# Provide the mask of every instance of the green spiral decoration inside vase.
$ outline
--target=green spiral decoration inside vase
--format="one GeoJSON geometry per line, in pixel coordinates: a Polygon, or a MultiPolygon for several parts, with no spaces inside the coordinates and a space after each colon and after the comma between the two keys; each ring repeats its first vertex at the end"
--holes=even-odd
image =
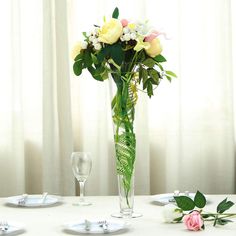
{"type": "Polygon", "coordinates": [[[116,158],[117,174],[123,176],[122,180],[126,197],[126,201],[128,206],[130,207],[129,201],[128,199],[129,193],[131,189],[131,185],[132,177],[134,173],[135,156],[136,152],[135,151],[136,143],[135,134],[131,133],[128,133],[124,132],[123,134],[119,135],[118,135],[116,143],[115,141],[116,158]]]}

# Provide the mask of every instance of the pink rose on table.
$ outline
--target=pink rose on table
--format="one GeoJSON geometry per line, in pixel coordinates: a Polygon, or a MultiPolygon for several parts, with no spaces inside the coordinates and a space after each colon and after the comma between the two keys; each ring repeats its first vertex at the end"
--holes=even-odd
{"type": "Polygon", "coordinates": [[[196,211],[192,211],[190,214],[186,215],[183,217],[183,221],[186,226],[188,230],[194,231],[198,231],[202,229],[204,224],[204,222],[201,216],[200,212],[196,211]]]}

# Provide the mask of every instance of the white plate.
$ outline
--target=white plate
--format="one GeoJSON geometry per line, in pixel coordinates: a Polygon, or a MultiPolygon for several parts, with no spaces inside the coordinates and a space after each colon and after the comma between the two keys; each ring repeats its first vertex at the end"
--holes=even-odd
{"type": "MultiPolygon", "coordinates": [[[[151,196],[152,200],[157,203],[164,205],[172,203],[173,204],[176,202],[171,202],[171,199],[173,199],[173,193],[168,193],[166,194],[160,194],[151,196]]],[[[194,199],[195,193],[189,193],[189,198],[190,196],[193,200],[194,199]]],[[[180,196],[184,196],[184,193],[180,193],[180,196]]]]}
{"type": "Polygon", "coordinates": [[[74,233],[85,234],[107,234],[116,232],[124,230],[127,230],[127,226],[126,224],[122,222],[114,221],[107,220],[108,228],[108,229],[105,233],[101,225],[100,227],[98,221],[88,221],[91,223],[90,228],[90,230],[86,230],[85,227],[85,221],[81,221],[83,220],[79,221],[68,223],[64,225],[64,230],[69,233],[76,234],[74,233]]]}
{"type": "Polygon", "coordinates": [[[6,203],[11,204],[18,206],[27,207],[34,207],[47,206],[52,205],[58,202],[59,200],[57,196],[49,195],[48,195],[44,201],[43,203],[42,200],[42,195],[28,195],[25,201],[25,204],[22,205],[18,203],[21,198],[22,200],[22,195],[20,195],[16,196],[9,197],[6,199],[6,203]]]}
{"type": "Polygon", "coordinates": [[[1,231],[0,229],[0,235],[15,235],[20,234],[24,232],[24,230],[23,226],[18,224],[19,223],[12,222],[8,222],[9,227],[7,231],[1,231]]]}

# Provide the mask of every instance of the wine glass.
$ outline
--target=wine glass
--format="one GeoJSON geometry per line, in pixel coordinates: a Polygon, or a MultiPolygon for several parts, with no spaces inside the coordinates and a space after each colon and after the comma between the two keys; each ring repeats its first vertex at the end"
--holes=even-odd
{"type": "Polygon", "coordinates": [[[73,152],[71,156],[71,161],[73,173],[77,180],[78,180],[80,187],[80,195],[78,203],[74,204],[75,205],[84,206],[91,205],[91,203],[84,200],[84,186],[87,179],[91,171],[92,165],[92,163],[91,154],[87,152],[73,152]]]}

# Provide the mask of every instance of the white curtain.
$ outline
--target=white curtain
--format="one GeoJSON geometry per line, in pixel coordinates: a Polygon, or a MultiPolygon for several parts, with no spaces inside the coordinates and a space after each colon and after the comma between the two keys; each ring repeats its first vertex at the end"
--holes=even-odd
{"type": "Polygon", "coordinates": [[[70,164],[70,154],[73,150],[88,151],[92,152],[93,162],[93,169],[86,185],[86,192],[90,195],[117,194],[109,87],[108,81],[98,83],[86,72],[77,79],[72,72],[72,62],[69,55],[73,45],[81,36],[81,32],[89,30],[95,24],[102,24],[103,15],[109,16],[115,7],[119,6],[121,18],[150,20],[151,24],[166,31],[172,40],[162,40],[165,56],[168,60],[166,67],[176,72],[178,78],[171,83],[163,81],[155,91],[155,95],[150,101],[145,94],[140,94],[136,112],[137,155],[136,170],[136,194],[171,192],[176,189],[194,191],[198,189],[207,193],[235,193],[235,120],[236,100],[234,94],[236,90],[235,76],[236,60],[236,20],[235,16],[236,4],[234,0],[137,0],[124,1],[92,0],[83,1],[73,0],[12,0],[1,2],[0,17],[1,34],[0,41],[0,60],[1,64],[0,89],[0,196],[7,196],[15,194],[48,192],[53,194],[70,195],[75,194],[75,180],[72,174],[70,164]]]}
{"type": "Polygon", "coordinates": [[[7,196],[15,194],[30,193],[41,193],[45,191],[56,194],[75,194],[75,185],[70,166],[70,155],[73,143],[71,121],[68,44],[67,39],[67,14],[65,1],[11,0],[11,1],[1,1],[0,20],[1,29],[0,48],[1,75],[0,98],[0,183],[1,187],[0,196],[7,196]]]}

